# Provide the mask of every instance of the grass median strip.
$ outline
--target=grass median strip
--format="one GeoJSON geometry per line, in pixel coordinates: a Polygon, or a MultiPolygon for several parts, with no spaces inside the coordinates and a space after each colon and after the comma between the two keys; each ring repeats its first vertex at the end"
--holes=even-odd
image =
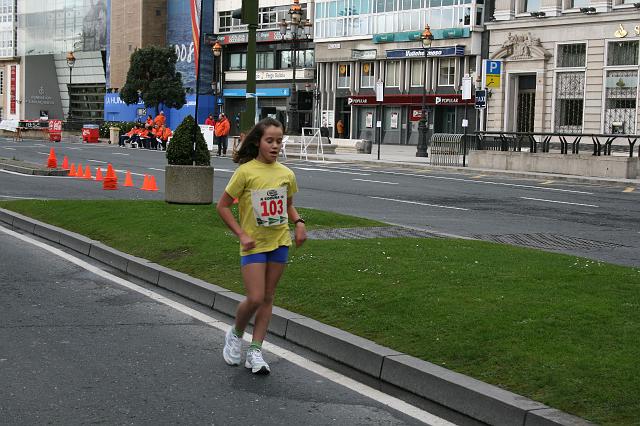
{"type": "MultiPolygon", "coordinates": [[[[640,270],[570,256],[485,242],[453,239],[378,238],[353,240],[314,240],[291,252],[290,265],[278,289],[276,304],[406,353],[499,386],[576,415],[604,424],[635,424],[640,416],[640,365],[640,270]]],[[[226,229],[211,206],[177,206],[154,201],[58,201],[22,200],[0,202],[0,206],[91,237],[118,249],[242,293],[239,271],[238,245],[234,236],[226,229]]],[[[310,228],[381,226],[378,222],[309,209],[300,209],[310,228]]]]}

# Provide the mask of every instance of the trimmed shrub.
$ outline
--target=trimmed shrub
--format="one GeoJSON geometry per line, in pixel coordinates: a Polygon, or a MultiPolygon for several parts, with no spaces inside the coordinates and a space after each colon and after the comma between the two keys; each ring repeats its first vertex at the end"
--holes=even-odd
{"type": "Polygon", "coordinates": [[[137,122],[103,122],[100,126],[99,130],[99,134],[101,138],[110,138],[110,132],[109,127],[119,127],[121,135],[130,131],[134,126],[137,122]]]}
{"type": "Polygon", "coordinates": [[[169,165],[192,165],[195,157],[195,165],[206,166],[210,166],[210,154],[202,132],[192,116],[188,115],[176,129],[168,146],[166,154],[169,165]],[[196,150],[194,158],[192,154],[194,135],[196,142],[196,150]]]}

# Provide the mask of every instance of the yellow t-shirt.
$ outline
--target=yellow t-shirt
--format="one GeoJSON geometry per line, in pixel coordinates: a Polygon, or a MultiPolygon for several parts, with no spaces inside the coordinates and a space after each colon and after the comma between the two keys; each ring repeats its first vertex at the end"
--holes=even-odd
{"type": "Polygon", "coordinates": [[[232,197],[238,199],[241,228],[256,241],[256,246],[252,250],[244,251],[240,248],[241,255],[246,255],[271,251],[276,249],[280,246],[291,246],[291,238],[289,232],[287,208],[287,198],[292,197],[298,190],[295,174],[287,167],[277,162],[269,164],[263,163],[254,159],[239,166],[233,175],[225,190],[232,197]]]}

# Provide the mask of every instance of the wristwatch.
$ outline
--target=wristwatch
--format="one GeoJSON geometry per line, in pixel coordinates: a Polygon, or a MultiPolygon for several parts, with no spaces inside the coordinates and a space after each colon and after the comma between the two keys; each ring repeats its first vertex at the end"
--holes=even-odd
{"type": "Polygon", "coordinates": [[[298,218],[298,219],[294,221],[294,224],[301,223],[305,224],[305,222],[302,218],[298,218]]]}

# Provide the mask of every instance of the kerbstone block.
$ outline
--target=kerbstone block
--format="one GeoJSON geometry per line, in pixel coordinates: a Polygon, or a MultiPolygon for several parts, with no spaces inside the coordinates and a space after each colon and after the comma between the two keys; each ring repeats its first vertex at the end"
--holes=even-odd
{"type": "Polygon", "coordinates": [[[218,293],[215,300],[213,307],[214,310],[218,311],[230,316],[235,316],[237,306],[245,297],[236,293],[226,290],[218,293]]]}
{"type": "Polygon", "coordinates": [[[528,412],[526,418],[524,426],[556,426],[560,425],[567,426],[589,426],[595,424],[586,420],[552,408],[545,408],[547,409],[535,410],[528,412]]]}
{"type": "Polygon", "coordinates": [[[123,254],[123,253],[116,250],[100,243],[93,243],[89,251],[89,256],[104,263],[124,272],[126,272],[128,260],[123,254]]]}
{"type": "Polygon", "coordinates": [[[61,232],[59,243],[60,244],[84,255],[89,255],[90,250],[93,244],[96,244],[96,241],[75,233],[67,231],[61,232]]]}
{"type": "Polygon", "coordinates": [[[408,390],[414,393],[489,424],[514,424],[523,425],[527,411],[549,408],[543,404],[461,374],[454,372],[433,364],[408,355],[386,357],[382,370],[382,380],[408,390]]]}
{"type": "Polygon", "coordinates": [[[294,319],[305,319],[306,317],[296,313],[274,306],[272,312],[272,317],[268,328],[269,332],[281,337],[285,337],[288,324],[289,320],[294,319]]]}
{"type": "Polygon", "coordinates": [[[131,256],[128,260],[126,273],[130,275],[156,285],[158,284],[160,266],[154,263],[152,263],[144,259],[138,258],[131,256]]]}
{"type": "Polygon", "coordinates": [[[16,214],[13,221],[13,228],[20,229],[32,234],[34,233],[35,226],[35,222],[34,220],[24,216],[16,214]]]}
{"type": "Polygon", "coordinates": [[[382,368],[383,359],[388,356],[397,355],[402,353],[377,344],[371,341],[311,319],[307,318],[298,319],[294,317],[287,322],[286,339],[336,360],[379,379],[382,368]]]}
{"type": "Polygon", "coordinates": [[[62,232],[59,228],[49,225],[41,223],[37,223],[34,229],[34,234],[42,237],[50,241],[57,243],[59,242],[62,232]]]}
{"type": "Polygon", "coordinates": [[[213,307],[217,292],[226,291],[220,287],[182,273],[170,270],[170,269],[161,267],[159,273],[158,286],[178,294],[184,297],[209,307],[213,307]]]}
{"type": "Polygon", "coordinates": [[[4,209],[0,209],[0,222],[2,222],[7,225],[12,226],[14,218],[13,214],[9,211],[4,209]]]}

